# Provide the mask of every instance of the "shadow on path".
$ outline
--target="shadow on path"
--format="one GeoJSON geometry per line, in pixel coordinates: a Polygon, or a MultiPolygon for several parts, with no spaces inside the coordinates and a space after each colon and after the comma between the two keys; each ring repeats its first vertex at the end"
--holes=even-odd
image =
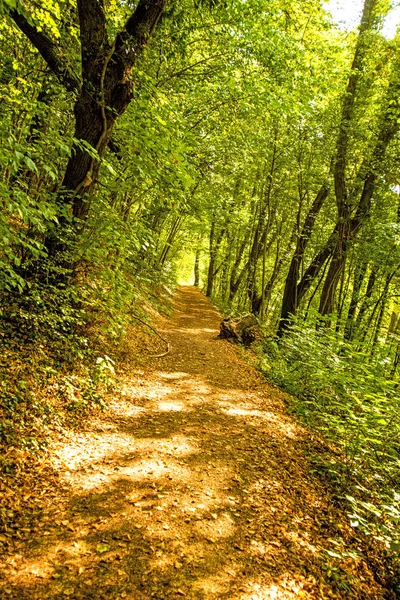
{"type": "Polygon", "coordinates": [[[328,493],[308,470],[305,455],[308,446],[307,433],[286,414],[281,395],[241,359],[237,348],[216,338],[220,316],[195,288],[180,288],[174,313],[162,332],[171,342],[171,354],[125,377],[117,398],[106,416],[87,424],[84,431],[59,447],[52,460],[61,486],[28,542],[19,542],[4,560],[5,576],[2,598],[35,599],[170,599],[223,599],[262,600],[280,598],[384,598],[361,559],[345,558],[341,568],[334,566],[326,551],[338,551],[348,525],[332,506],[328,493]],[[352,586],[351,576],[362,576],[366,582],[352,586]]]}

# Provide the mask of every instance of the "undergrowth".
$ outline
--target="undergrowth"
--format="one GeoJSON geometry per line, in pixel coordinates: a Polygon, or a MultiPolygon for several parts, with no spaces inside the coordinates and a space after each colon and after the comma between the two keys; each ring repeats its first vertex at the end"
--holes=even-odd
{"type": "MultiPolygon", "coordinates": [[[[263,351],[260,356],[260,368],[269,378],[290,394],[289,406],[306,425],[319,431],[328,444],[329,451],[315,454],[310,458],[315,471],[331,484],[339,501],[346,501],[351,527],[361,529],[366,535],[383,543],[388,553],[398,561],[400,546],[400,400],[397,381],[390,380],[385,373],[385,357],[376,355],[373,360],[353,344],[345,342],[329,328],[297,322],[280,342],[273,339],[264,342],[263,351]]],[[[395,585],[400,586],[400,577],[395,585]]]]}
{"type": "Polygon", "coordinates": [[[139,315],[147,322],[149,318],[147,312],[158,312],[165,304],[166,293],[163,284],[143,280],[140,285],[126,277],[110,282],[107,271],[101,272],[93,273],[78,284],[65,286],[61,283],[41,285],[40,281],[30,282],[23,291],[7,291],[2,293],[0,317],[0,345],[2,349],[0,365],[0,473],[11,476],[21,471],[27,458],[42,455],[52,434],[79,426],[83,416],[106,408],[108,399],[117,386],[118,361],[121,357],[120,347],[132,322],[133,314],[139,315]]]}

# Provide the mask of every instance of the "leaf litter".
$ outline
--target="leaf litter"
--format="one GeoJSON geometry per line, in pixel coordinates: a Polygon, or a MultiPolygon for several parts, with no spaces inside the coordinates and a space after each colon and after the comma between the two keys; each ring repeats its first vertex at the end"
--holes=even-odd
{"type": "Polygon", "coordinates": [[[80,431],[54,441],[43,464],[25,465],[23,486],[17,491],[5,481],[0,484],[3,530],[0,535],[1,555],[0,592],[4,598],[44,600],[49,598],[104,599],[220,599],[261,600],[284,598],[390,598],[377,579],[365,543],[351,527],[321,480],[311,470],[306,456],[315,448],[308,432],[286,413],[284,395],[244,361],[237,347],[217,338],[220,316],[196,288],[182,287],[177,293],[173,317],[160,321],[159,327],[172,346],[170,354],[160,359],[145,358],[135,347],[137,340],[128,339],[123,349],[124,367],[120,374],[120,386],[107,411],[81,423],[80,431]]]}

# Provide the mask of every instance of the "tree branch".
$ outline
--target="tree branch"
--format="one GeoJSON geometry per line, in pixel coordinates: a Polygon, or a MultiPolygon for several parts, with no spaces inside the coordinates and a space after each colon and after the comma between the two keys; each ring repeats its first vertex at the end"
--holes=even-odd
{"type": "Polygon", "coordinates": [[[340,217],[342,212],[347,206],[347,196],[346,177],[347,157],[350,138],[352,117],[353,119],[357,91],[368,46],[365,39],[365,34],[371,29],[373,22],[373,12],[377,4],[377,0],[364,0],[364,6],[353,59],[345,93],[342,102],[342,109],[336,148],[336,154],[334,172],[334,182],[336,199],[340,217]]]}
{"type": "Polygon", "coordinates": [[[139,0],[138,6],[127,22],[125,27],[126,31],[131,37],[135,39],[137,45],[142,46],[146,44],[163,13],[166,4],[166,0],[139,0]]]}
{"type": "Polygon", "coordinates": [[[117,34],[114,44],[114,49],[108,65],[104,80],[104,87],[108,95],[108,105],[114,113],[120,115],[126,108],[133,96],[133,83],[128,74],[142,53],[163,14],[167,0],[139,0],[137,7],[127,22],[124,29],[117,34]]]}
{"type": "Polygon", "coordinates": [[[167,0],[139,0],[137,7],[126,23],[124,30],[120,31],[117,37],[115,47],[114,60],[122,65],[125,70],[131,68],[139,56],[146,45],[153,31],[157,25],[163,13],[167,0]]]}
{"type": "Polygon", "coordinates": [[[106,19],[103,0],[77,0],[78,11],[80,27],[81,52],[82,60],[82,70],[88,80],[92,80],[93,76],[96,77],[99,71],[97,60],[102,49],[107,42],[106,19]]]}
{"type": "Polygon", "coordinates": [[[45,33],[37,30],[35,26],[31,24],[25,16],[15,10],[10,10],[9,15],[21,31],[28,38],[38,51],[52,71],[66,90],[71,92],[79,90],[81,83],[77,76],[67,64],[58,47],[45,33]]]}

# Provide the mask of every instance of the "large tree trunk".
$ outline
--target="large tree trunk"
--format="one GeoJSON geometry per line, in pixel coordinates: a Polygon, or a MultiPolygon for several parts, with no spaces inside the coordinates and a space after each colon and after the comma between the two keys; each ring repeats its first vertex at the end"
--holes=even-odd
{"type": "Polygon", "coordinates": [[[55,228],[49,233],[47,244],[49,252],[56,253],[63,249],[66,233],[62,231],[69,214],[75,218],[72,228],[76,234],[84,226],[90,207],[90,198],[98,173],[102,156],[110,138],[115,121],[126,109],[133,97],[133,81],[130,73],[140,57],[164,11],[167,0],[139,0],[135,10],[126,23],[124,29],[117,34],[112,44],[108,42],[106,15],[103,0],[77,0],[81,49],[81,81],[65,63],[57,44],[51,41],[48,36],[33,25],[31,17],[27,18],[20,12],[11,10],[10,14],[18,26],[36,47],[51,69],[68,90],[79,91],[74,108],[75,120],[74,145],[66,169],[58,199],[60,207],[60,231],[55,228]]]}
{"type": "Polygon", "coordinates": [[[133,97],[133,83],[129,73],[138,60],[164,10],[166,0],[140,0],[135,11],[128,21],[124,30],[117,34],[114,44],[110,45],[107,40],[104,8],[101,3],[94,0],[79,0],[78,4],[80,28],[83,82],[82,90],[74,109],[76,122],[75,137],[79,141],[73,152],[68,164],[63,182],[63,189],[73,193],[73,213],[75,217],[85,220],[88,214],[89,204],[84,198],[91,193],[99,170],[100,160],[109,141],[115,121],[126,109],[133,97]],[[98,158],[94,158],[79,144],[81,140],[87,143],[97,152],[98,158]]]}
{"type": "Polygon", "coordinates": [[[321,294],[319,311],[323,315],[333,314],[336,291],[346,259],[346,247],[350,237],[351,223],[351,206],[349,202],[346,179],[346,171],[348,160],[348,152],[357,91],[362,70],[367,53],[368,46],[365,39],[365,34],[372,27],[373,13],[377,0],[364,0],[364,6],[355,51],[345,92],[342,99],[342,109],[336,148],[336,153],[334,169],[334,184],[336,200],[338,211],[338,232],[336,244],[332,254],[331,261],[321,294]]]}

